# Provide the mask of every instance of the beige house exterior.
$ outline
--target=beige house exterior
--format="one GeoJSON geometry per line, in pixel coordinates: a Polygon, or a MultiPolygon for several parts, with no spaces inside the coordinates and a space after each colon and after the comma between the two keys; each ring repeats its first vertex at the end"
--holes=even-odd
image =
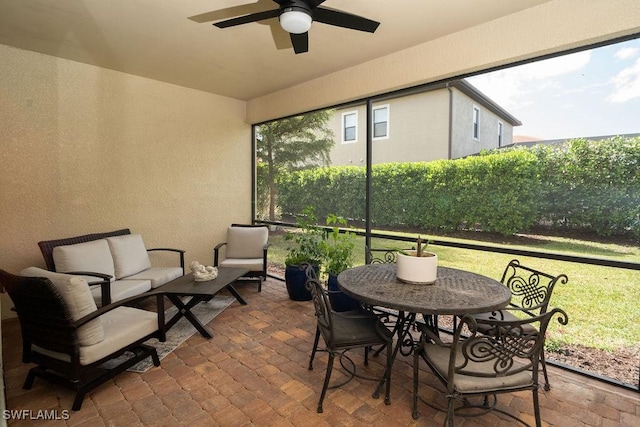
{"type": "MultiPolygon", "coordinates": [[[[372,163],[428,161],[443,159],[453,159],[475,154],[485,149],[497,148],[512,143],[514,126],[518,126],[522,123],[465,80],[457,80],[446,84],[435,85],[409,94],[384,100],[372,104],[372,163]]],[[[336,109],[330,126],[335,136],[335,144],[331,152],[331,164],[336,166],[345,165],[366,165],[366,103],[336,109]]]]}

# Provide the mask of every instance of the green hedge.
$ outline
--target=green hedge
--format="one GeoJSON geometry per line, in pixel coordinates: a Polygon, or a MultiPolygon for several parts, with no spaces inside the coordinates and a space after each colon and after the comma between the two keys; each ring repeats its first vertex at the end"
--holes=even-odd
{"type": "MultiPolygon", "coordinates": [[[[528,230],[535,225],[578,228],[592,231],[600,235],[629,234],[639,235],[640,201],[640,179],[637,171],[640,164],[640,138],[629,139],[616,138],[602,141],[571,140],[559,149],[541,145],[530,149],[522,148],[492,151],[462,159],[425,162],[377,164],[372,167],[373,176],[371,204],[373,225],[378,228],[417,228],[430,231],[479,230],[507,235],[528,230]]],[[[278,181],[278,203],[283,213],[294,215],[310,204],[321,218],[333,212],[356,221],[364,221],[365,169],[356,165],[317,168],[283,174],[278,181]]]]}

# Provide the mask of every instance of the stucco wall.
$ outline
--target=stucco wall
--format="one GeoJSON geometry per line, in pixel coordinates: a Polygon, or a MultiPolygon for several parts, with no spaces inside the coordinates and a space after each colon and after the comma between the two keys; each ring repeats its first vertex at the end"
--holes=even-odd
{"type": "Polygon", "coordinates": [[[235,100],[135,76],[0,45],[0,229],[0,267],[14,273],[29,265],[44,266],[37,241],[126,228],[142,235],[148,247],[168,246],[186,249],[187,263],[194,259],[210,265],[213,246],[224,238],[226,225],[251,220],[251,128],[245,122],[245,103],[235,100]]]}
{"type": "Polygon", "coordinates": [[[454,159],[478,153],[482,150],[494,149],[498,147],[498,122],[503,123],[503,145],[511,144],[513,136],[513,126],[509,123],[494,113],[488,108],[470,98],[459,90],[453,88],[452,107],[452,141],[451,158],[454,159]],[[480,109],[480,126],[478,139],[473,139],[473,110],[474,106],[480,109]]]}
{"type": "Polygon", "coordinates": [[[636,0],[554,0],[508,16],[419,45],[270,94],[249,101],[247,107],[247,122],[255,123],[359,99],[393,90],[436,81],[519,61],[640,32],[640,2],[636,0]]]}

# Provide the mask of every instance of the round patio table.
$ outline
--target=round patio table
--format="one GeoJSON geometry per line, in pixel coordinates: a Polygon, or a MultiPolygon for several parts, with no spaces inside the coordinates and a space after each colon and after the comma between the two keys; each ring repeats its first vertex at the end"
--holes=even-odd
{"type": "Polygon", "coordinates": [[[367,304],[389,308],[404,312],[432,315],[451,315],[474,314],[492,311],[503,308],[509,303],[511,296],[509,289],[497,280],[471,272],[447,267],[438,267],[436,282],[428,285],[403,283],[396,278],[396,263],[364,265],[345,270],[338,277],[338,285],[344,293],[367,304]]]}
{"type": "MultiPolygon", "coordinates": [[[[446,267],[438,267],[436,281],[432,284],[409,284],[397,280],[395,263],[383,263],[381,264],[370,264],[347,269],[338,275],[338,285],[344,293],[360,301],[373,306],[383,307],[398,311],[397,318],[393,331],[398,336],[392,355],[392,364],[399,350],[405,357],[413,352],[416,344],[410,332],[418,314],[422,314],[426,325],[437,334],[438,330],[437,315],[457,315],[481,313],[502,309],[510,302],[511,291],[499,281],[472,272],[446,267]]],[[[373,395],[378,394],[383,383],[381,381],[373,395]]]]}

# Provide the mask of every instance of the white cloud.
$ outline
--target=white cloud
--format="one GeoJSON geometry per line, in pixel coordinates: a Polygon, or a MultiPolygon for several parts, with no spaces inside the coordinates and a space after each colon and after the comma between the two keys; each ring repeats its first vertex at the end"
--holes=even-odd
{"type": "Polygon", "coordinates": [[[615,91],[607,97],[607,100],[613,103],[623,103],[635,98],[640,98],[640,57],[633,65],[622,70],[615,76],[613,77],[612,81],[615,87],[615,91]]]}
{"type": "Polygon", "coordinates": [[[624,47],[626,48],[622,48],[615,52],[614,57],[617,59],[621,60],[628,59],[636,57],[640,54],[640,48],[630,47],[624,47]]]}
{"type": "Polygon", "coordinates": [[[481,75],[469,78],[468,81],[504,108],[509,109],[515,109],[528,103],[531,94],[550,87],[558,87],[553,78],[578,71],[587,66],[591,59],[591,51],[583,51],[577,53],[566,55],[481,75]]]}

